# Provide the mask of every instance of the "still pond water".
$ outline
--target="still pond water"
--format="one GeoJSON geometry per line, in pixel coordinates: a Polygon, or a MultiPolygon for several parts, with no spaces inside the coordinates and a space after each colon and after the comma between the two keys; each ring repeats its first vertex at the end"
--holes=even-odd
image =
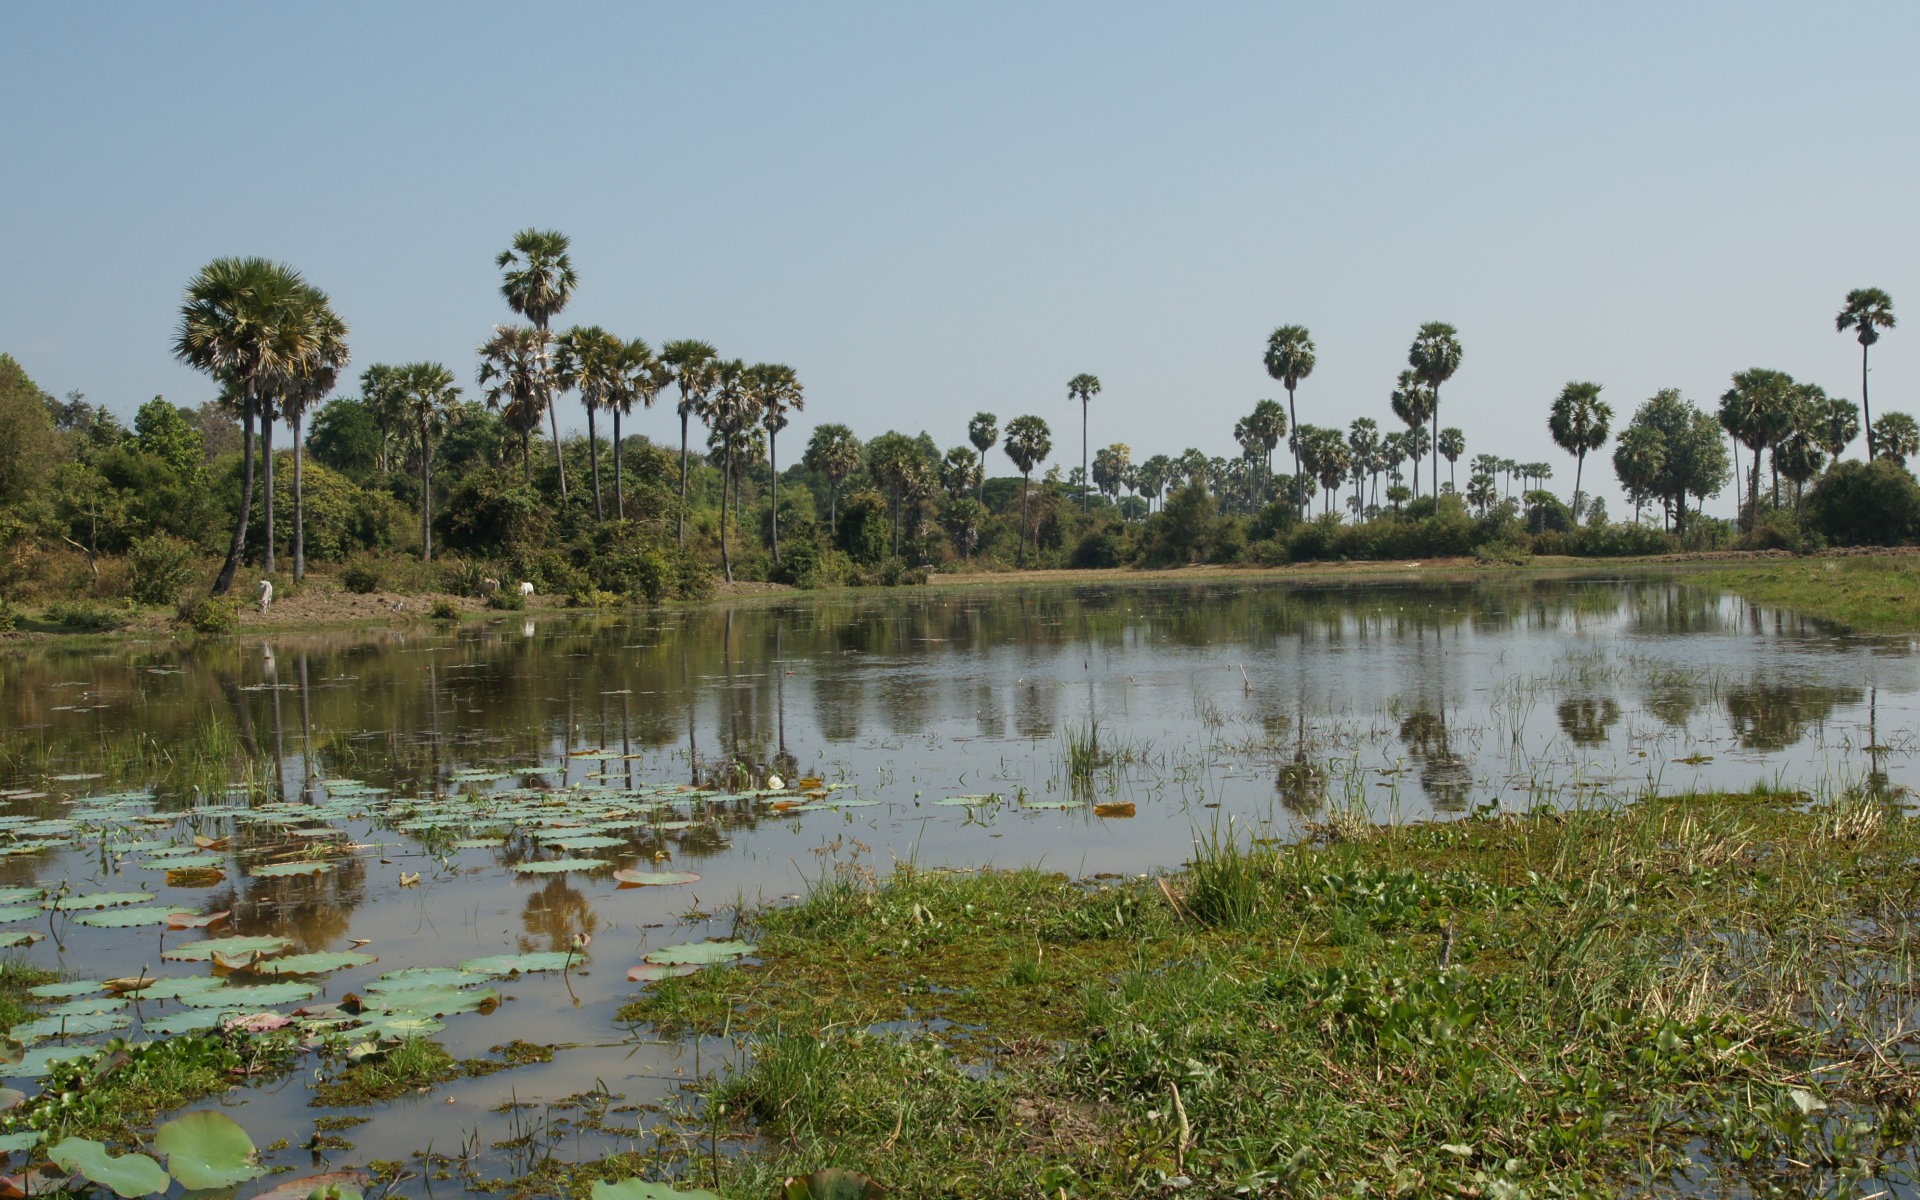
{"type": "MultiPolygon", "coordinates": [[[[292,635],[75,653],[45,648],[0,657],[0,935],[18,955],[81,982],[154,974],[179,996],[129,1005],[81,988],[33,1032],[23,1073],[108,1038],[201,1028],[236,1012],[313,1010],[354,991],[373,999],[362,1019],[391,1032],[432,1032],[459,1058],[517,1039],[567,1046],[550,1062],[454,1083],[348,1133],[333,1167],[468,1149],[507,1172],[513,1155],[487,1147],[539,1123],[542,1147],[568,1159],[647,1145],[651,1111],[683,1103],[682,1083],[739,1050],[659,1040],[614,1019],[645,956],[734,934],[734,909],[793,896],[838,864],[1041,865],[1079,876],[1177,869],[1198,833],[1228,822],[1287,835],[1331,806],[1391,819],[1763,782],[1830,790],[1869,776],[1911,784],[1920,660],[1907,637],[1861,637],[1664,577],[1438,584],[1135,586],[902,594],[537,621],[511,617],[449,631],[417,623],[370,634],[292,635]],[[225,954],[256,965],[216,981],[205,941],[225,954]],[[562,1100],[614,1112],[588,1133],[562,1100]],[[170,915],[230,914],[209,928],[170,928],[170,915]]],[[[309,1170],[311,1069],[233,1093],[223,1103],[259,1141],[293,1140],[271,1160],[309,1170]]]]}

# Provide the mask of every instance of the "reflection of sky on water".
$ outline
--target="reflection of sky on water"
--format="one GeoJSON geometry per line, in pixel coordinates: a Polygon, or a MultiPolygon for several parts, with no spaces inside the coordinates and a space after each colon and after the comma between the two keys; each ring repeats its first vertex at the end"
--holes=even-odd
{"type": "MultiPolygon", "coordinates": [[[[429,1132],[444,1146],[509,1094],[554,1098],[603,1080],[625,1094],[669,1101],[691,1065],[684,1046],[634,1046],[613,1023],[629,965],[652,947],[731,931],[731,908],[798,893],[835,863],[1042,864],[1080,874],[1179,866],[1195,832],[1221,820],[1294,820],[1328,796],[1362,796],[1376,813],[1414,816],[1487,804],[1577,803],[1594,789],[1837,785],[1877,767],[1892,784],[1910,782],[1919,673],[1907,638],[1842,638],[1825,626],[1665,580],[1579,582],[1531,579],[1444,586],[1381,584],[1306,589],[1244,584],[872,594],[812,601],[479,626],[68,653],[45,648],[12,657],[0,678],[0,786],[55,794],[11,802],[17,811],[58,811],[57,772],[104,772],[80,787],[102,793],[158,780],[162,808],[192,808],[201,794],[164,782],[164,763],[210,753],[222,762],[212,788],[250,778],[292,800],[325,798],[327,780],[354,779],[404,797],[434,794],[461,768],[515,767],[534,786],[614,787],[711,779],[734,765],[843,782],[840,809],[781,815],[755,799],[682,803],[683,827],[649,832],[606,854],[619,868],[664,863],[705,875],[692,887],[618,890],[606,873],[519,877],[507,871],[532,845],[447,850],[392,831],[371,811],[344,829],[364,850],[327,875],[175,884],[82,851],[0,859],[0,884],[72,879],[78,888],[152,887],[183,910],[233,909],[235,933],[282,933],[303,949],[336,949],[364,937],[380,964],[328,980],[333,996],[395,966],[452,964],[474,955],[560,949],[590,934],[594,961],[583,972],[514,980],[498,1013],[452,1020],[444,1038],[462,1056],[517,1038],[585,1043],[549,1066],[458,1084],[454,1103],[367,1128],[357,1157],[399,1157],[429,1132]],[[1066,782],[1064,733],[1092,731],[1120,761],[1077,791],[1066,782]],[[1132,801],[1133,818],[1100,818],[1090,802],[1132,801]],[[937,801],[987,792],[1006,801],[966,808],[937,801]]],[[[131,973],[167,944],[138,930],[88,930],[69,950],[42,942],[31,956],[79,975],[131,973]]],[[[252,1097],[259,1120],[306,1121],[303,1088],[252,1097]]]]}

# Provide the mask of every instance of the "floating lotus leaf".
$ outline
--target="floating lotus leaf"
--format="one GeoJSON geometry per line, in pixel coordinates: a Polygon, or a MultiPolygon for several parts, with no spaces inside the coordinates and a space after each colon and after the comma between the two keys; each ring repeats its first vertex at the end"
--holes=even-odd
{"type": "Polygon", "coordinates": [[[140,864],[144,869],[173,870],[201,870],[221,867],[225,861],[224,855],[212,853],[197,853],[175,857],[157,858],[140,864]]]}
{"type": "Polygon", "coordinates": [[[35,986],[28,989],[28,994],[43,999],[63,999],[86,995],[102,990],[102,984],[91,981],[63,981],[35,986]]]}
{"type": "Polygon", "coordinates": [[[206,939],[165,950],[160,957],[170,961],[211,961],[216,953],[229,956],[249,953],[270,954],[279,952],[291,944],[287,939],[271,935],[255,935],[206,939]]]}
{"type": "Polygon", "coordinates": [[[543,845],[567,851],[603,849],[620,846],[626,844],[626,839],[607,835],[580,835],[548,839],[543,839],[543,845]]]}
{"type": "Polygon", "coordinates": [[[147,904],[160,898],[143,892],[121,892],[117,893],[98,893],[87,895],[71,895],[55,899],[46,903],[45,907],[57,910],[79,910],[102,909],[147,904]]]}
{"type": "Polygon", "coordinates": [[[0,905],[16,905],[39,900],[43,894],[42,889],[35,887],[6,887],[0,889],[0,905]]]}
{"type": "Polygon", "coordinates": [[[405,1039],[436,1034],[446,1029],[444,1022],[431,1016],[406,1012],[389,1013],[368,1013],[361,1015],[362,1028],[367,1035],[377,1038],[405,1039]]]}
{"type": "Polygon", "coordinates": [[[275,975],[302,975],[321,974],[337,970],[367,965],[378,960],[376,955],[355,951],[336,951],[299,954],[271,959],[258,963],[250,969],[257,973],[275,975]]]}
{"type": "Polygon", "coordinates": [[[1038,798],[1029,798],[1021,801],[1021,807],[1026,809],[1043,810],[1060,810],[1080,808],[1084,806],[1084,801],[1067,798],[1046,799],[1038,798]]]}
{"type": "Polygon", "coordinates": [[[9,1154],[28,1150],[45,1139],[45,1131],[29,1130],[23,1132],[0,1135],[0,1153],[9,1154]]]}
{"type": "Polygon", "coordinates": [[[138,993],[139,998],[143,1000],[178,999],[185,996],[214,990],[226,986],[220,978],[212,976],[188,976],[184,977],[165,977],[153,979],[144,986],[122,990],[138,993]]]}
{"type": "Polygon", "coordinates": [[[334,862],[322,860],[313,860],[271,864],[252,868],[248,873],[254,878],[271,878],[305,876],[310,876],[333,871],[335,867],[334,862]]]}
{"type": "Polygon", "coordinates": [[[505,845],[506,841],[505,837],[476,837],[457,840],[451,843],[452,848],[458,850],[486,849],[499,848],[505,845]]]}
{"type": "Polygon", "coordinates": [[[398,992],[379,994],[365,998],[363,1002],[370,1009],[389,1014],[403,1014],[426,1017],[441,1017],[463,1013],[492,1010],[498,1003],[498,993],[490,989],[467,990],[438,986],[406,989],[398,992]]]}
{"type": "Polygon", "coordinates": [[[421,988],[457,987],[475,982],[478,976],[455,967],[417,967],[397,970],[385,974],[365,985],[365,992],[388,995],[421,988]]]}
{"type": "Polygon", "coordinates": [[[0,924],[9,923],[45,915],[45,910],[38,906],[28,905],[16,905],[0,907],[0,924]]]}
{"type": "Polygon", "coordinates": [[[81,1016],[118,1011],[127,1006],[127,999],[116,996],[98,995],[72,999],[46,1009],[42,1015],[49,1017],[66,1017],[81,1016]]]}
{"type": "Polygon", "coordinates": [[[615,879],[624,886],[658,886],[687,884],[699,881],[703,876],[694,872],[672,871],[647,871],[636,869],[624,869],[613,872],[615,879]]]}
{"type": "Polygon", "coordinates": [[[693,974],[703,969],[701,965],[690,963],[669,964],[643,963],[629,969],[627,979],[631,982],[655,982],[669,978],[681,977],[693,974]]]}
{"type": "Polygon", "coordinates": [[[38,932],[26,930],[0,933],[0,948],[10,948],[30,945],[44,939],[46,935],[38,932]]]}
{"type": "Polygon", "coordinates": [[[320,991],[317,986],[297,981],[283,981],[270,984],[243,986],[227,986],[219,989],[197,992],[179,997],[182,1003],[191,1007],[217,1009],[223,1011],[255,1011],[309,999],[320,991]]]}
{"type": "Polygon", "coordinates": [[[190,1008],[144,1021],[142,1030],[149,1036],[169,1036],[202,1031],[218,1027],[225,1018],[225,1013],[216,1009],[194,1009],[190,1008]]]}
{"type": "Polygon", "coordinates": [[[935,800],[934,804],[938,806],[960,806],[973,807],[996,802],[1001,798],[994,795],[964,795],[935,800]]]}
{"type": "Polygon", "coordinates": [[[49,1150],[49,1159],[63,1170],[80,1175],[89,1181],[109,1188],[120,1197],[129,1198],[166,1191],[170,1182],[167,1172],[153,1159],[143,1154],[133,1153],[117,1156],[110,1155],[102,1142],[70,1136],[49,1150]]]}
{"type": "Polygon", "coordinates": [[[189,1190],[229,1187],[259,1175],[263,1169],[253,1162],[255,1147],[243,1128],[231,1118],[219,1112],[201,1111],[186,1114],[160,1126],[153,1140],[154,1149],[167,1156],[169,1172],[189,1190]]]}
{"type": "Polygon", "coordinates": [[[806,1176],[787,1177],[776,1200],[879,1200],[887,1194],[887,1190],[865,1175],[844,1169],[825,1169],[806,1176]]]}
{"type": "Polygon", "coordinates": [[[255,1196],[252,1200],[362,1200],[365,1186],[370,1177],[365,1171],[345,1170],[296,1178],[255,1196]]]}
{"type": "Polygon", "coordinates": [[[608,860],[595,858],[579,858],[575,857],[541,861],[532,861],[515,864],[512,869],[517,872],[528,874],[548,874],[579,871],[592,871],[611,865],[608,860]]]}
{"type": "Polygon", "coordinates": [[[462,962],[459,969],[476,974],[505,977],[520,974],[565,970],[585,961],[585,956],[577,952],[550,951],[519,954],[505,954],[479,957],[462,962]]]}
{"type": "Polygon", "coordinates": [[[78,914],[73,918],[76,923],[87,927],[104,928],[130,928],[139,926],[165,924],[173,910],[167,905],[132,908],[121,908],[87,912],[78,914]]]}
{"type": "Polygon", "coordinates": [[[591,1200],[721,1200],[717,1194],[706,1190],[681,1190],[662,1183],[649,1183],[634,1177],[615,1182],[595,1181],[591,1189],[591,1200]]]}
{"type": "Polygon", "coordinates": [[[229,919],[232,910],[224,910],[206,914],[196,914],[188,912],[177,912],[169,914],[166,924],[169,929],[176,930],[204,928],[219,924],[229,919]]]}
{"type": "Polygon", "coordinates": [[[709,941],[664,947],[645,955],[646,962],[663,965],[691,964],[704,966],[752,954],[757,948],[754,944],[738,941],[709,941]]]}
{"type": "Polygon", "coordinates": [[[132,1016],[124,1011],[66,1016],[48,1016],[14,1026],[10,1035],[22,1041],[33,1041],[56,1037],[88,1036],[125,1028],[131,1024],[132,1016]]]}

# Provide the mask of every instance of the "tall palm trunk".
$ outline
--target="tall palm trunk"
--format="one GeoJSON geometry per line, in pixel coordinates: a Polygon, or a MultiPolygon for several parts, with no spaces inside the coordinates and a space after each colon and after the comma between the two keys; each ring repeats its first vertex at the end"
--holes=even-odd
{"type": "Polygon", "coordinates": [[[1867,439],[1869,464],[1876,458],[1874,432],[1868,396],[1868,343],[1863,340],[1861,344],[1862,348],[1862,402],[1863,416],[1867,439]]]}
{"type": "Polygon", "coordinates": [[[1576,474],[1575,487],[1573,493],[1572,513],[1576,521],[1579,516],[1581,504],[1581,480],[1584,462],[1584,448],[1576,457],[1576,474]]]}
{"type": "Polygon", "coordinates": [[[273,420],[271,402],[263,408],[261,416],[264,495],[263,499],[264,541],[262,568],[266,575],[271,576],[276,570],[275,545],[275,514],[274,497],[275,477],[272,438],[273,420]]]}
{"type": "Polygon", "coordinates": [[[1089,404],[1087,400],[1083,398],[1083,470],[1081,492],[1083,514],[1088,512],[1090,476],[1088,465],[1088,412],[1089,404]]]}
{"type": "Polygon", "coordinates": [[[1439,441],[1438,418],[1439,399],[1437,384],[1434,389],[1434,404],[1431,425],[1432,447],[1432,457],[1431,461],[1432,469],[1431,476],[1436,504],[1436,513],[1439,493],[1438,476],[1439,441]]]}
{"type": "Polygon", "coordinates": [[[677,545],[684,547],[685,518],[687,502],[688,464],[688,444],[690,411],[683,402],[680,408],[681,442],[679,494],[679,508],[677,526],[677,545]]]}
{"type": "Polygon", "coordinates": [[[532,485],[530,458],[531,431],[523,431],[521,436],[523,451],[523,482],[529,489],[532,485]]]}
{"type": "Polygon", "coordinates": [[[422,562],[431,562],[431,535],[430,526],[431,504],[430,477],[430,454],[428,448],[428,433],[427,422],[423,416],[419,423],[419,438],[421,449],[420,475],[421,479],[421,516],[422,562]]]}
{"type": "Polygon", "coordinates": [[[213,595],[224,595],[230,590],[239,564],[244,553],[247,529],[250,519],[255,477],[254,452],[254,403],[250,394],[242,404],[243,456],[242,489],[238,514],[226,558],[212,590],[213,595]]]}
{"type": "Polygon", "coordinates": [[[777,433],[770,429],[769,434],[770,502],[770,523],[772,558],[776,569],[780,564],[780,554],[778,536],[778,478],[776,449],[777,433]]]}
{"type": "Polygon", "coordinates": [[[829,482],[830,494],[830,535],[837,540],[837,494],[838,482],[830,478],[829,482]]]}
{"type": "Polygon", "coordinates": [[[539,332],[543,335],[540,352],[544,397],[549,418],[551,435],[555,451],[560,496],[564,499],[568,496],[568,486],[557,423],[557,407],[555,403],[549,370],[549,346],[544,337],[548,328],[547,320],[543,318],[536,323],[539,332]]]}
{"type": "MultiPolygon", "coordinates": [[[[1297,410],[1295,399],[1295,387],[1288,383],[1289,430],[1288,435],[1289,444],[1294,462],[1293,478],[1289,481],[1293,497],[1298,498],[1298,480],[1300,473],[1300,463],[1297,410]]],[[[1299,507],[1296,501],[1295,508],[1299,507]]]]}
{"type": "Polygon", "coordinates": [[[624,503],[622,470],[621,427],[622,415],[618,406],[613,411],[613,440],[614,486],[616,505],[616,518],[624,521],[624,503]]]}
{"type": "Polygon", "coordinates": [[[733,580],[731,569],[727,532],[728,510],[728,476],[731,472],[732,464],[732,457],[730,449],[726,456],[722,484],[720,523],[720,546],[722,555],[724,576],[730,584],[733,580]]]}
{"type": "Polygon", "coordinates": [[[1030,478],[1029,472],[1023,472],[1023,481],[1021,497],[1021,510],[1020,539],[1017,560],[1017,566],[1024,566],[1024,551],[1026,542],[1027,528],[1028,491],[1030,478]]]}
{"type": "Polygon", "coordinates": [[[598,458],[597,438],[596,405],[587,405],[587,416],[589,435],[589,447],[592,487],[596,520],[603,521],[604,515],[598,458]]]}
{"type": "Polygon", "coordinates": [[[304,457],[301,431],[303,422],[301,416],[297,414],[290,419],[294,457],[293,495],[295,524],[292,546],[293,562],[293,578],[297,582],[305,578],[306,568],[304,552],[304,512],[303,471],[304,457]]]}
{"type": "Polygon", "coordinates": [[[1759,449],[1751,447],[1753,461],[1751,471],[1749,491],[1750,509],[1748,527],[1750,531],[1755,527],[1758,518],[1757,491],[1760,477],[1761,455],[1759,449]]]}

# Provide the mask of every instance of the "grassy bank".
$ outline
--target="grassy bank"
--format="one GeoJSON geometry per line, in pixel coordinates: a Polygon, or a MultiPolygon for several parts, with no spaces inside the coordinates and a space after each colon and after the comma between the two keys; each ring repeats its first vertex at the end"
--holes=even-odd
{"type": "Polygon", "coordinates": [[[1701,584],[1730,590],[1762,603],[1786,607],[1863,632],[1904,632],[1920,629],[1920,558],[1907,553],[1845,557],[1818,556],[1706,570],[1693,578],[1701,584]]]}
{"type": "Polygon", "coordinates": [[[1541,1196],[1698,1192],[1788,1196],[1867,1193],[1915,1167],[1913,1101],[1920,1087],[1909,1031],[1920,882],[1906,865],[1920,848],[1920,825],[1887,798],[1853,795],[1813,805],[1793,796],[1762,794],[1656,799],[1620,808],[1326,833],[1315,845],[1280,846],[1216,836],[1178,876],[1092,886],[1037,872],[933,873],[903,869],[882,884],[852,871],[828,877],[803,903],[757,914],[760,964],[658,983],[622,1015],[664,1030],[749,1037],[745,1069],[703,1082],[706,1105],[679,1129],[685,1176],[738,1196],[768,1195],[783,1177],[832,1165],[866,1172],[903,1195],[1123,1196],[1194,1185],[1196,1193],[1541,1196]],[[710,1153],[724,1139],[741,1139],[739,1155],[710,1153]]]}

